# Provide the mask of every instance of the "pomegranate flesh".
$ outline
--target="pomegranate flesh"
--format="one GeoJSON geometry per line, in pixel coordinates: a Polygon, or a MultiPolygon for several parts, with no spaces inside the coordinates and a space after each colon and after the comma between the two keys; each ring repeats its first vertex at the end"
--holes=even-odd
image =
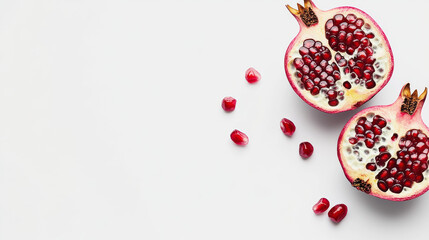
{"type": "Polygon", "coordinates": [[[370,99],[386,85],[392,75],[394,64],[393,57],[389,42],[380,27],[369,15],[358,9],[351,7],[340,7],[325,11],[318,9],[311,0],[304,0],[304,6],[298,4],[297,10],[287,5],[288,9],[297,20],[300,27],[300,31],[290,44],[285,55],[284,65],[287,77],[293,89],[305,102],[319,110],[329,113],[336,113],[354,109],[358,107],[370,99]]]}
{"type": "Polygon", "coordinates": [[[429,128],[422,122],[421,112],[427,93],[427,87],[419,97],[417,91],[410,93],[410,84],[405,84],[397,100],[392,105],[371,107],[361,111],[351,118],[341,132],[338,142],[338,156],[347,179],[351,182],[352,186],[371,195],[381,198],[396,201],[410,200],[421,195],[429,189],[428,155],[429,151],[429,128]]]}

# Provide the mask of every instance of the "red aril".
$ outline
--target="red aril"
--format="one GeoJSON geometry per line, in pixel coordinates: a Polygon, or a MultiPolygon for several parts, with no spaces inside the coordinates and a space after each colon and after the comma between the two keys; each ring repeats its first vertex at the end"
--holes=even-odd
{"type": "Polygon", "coordinates": [[[248,136],[244,133],[238,130],[234,130],[230,135],[231,140],[236,144],[242,146],[244,146],[248,144],[249,140],[248,136]]]}
{"type": "Polygon", "coordinates": [[[305,102],[319,110],[330,113],[336,113],[354,109],[358,107],[370,99],[386,85],[392,74],[394,65],[392,52],[388,40],[379,26],[369,15],[358,9],[351,7],[340,7],[325,11],[318,9],[311,0],[304,0],[304,6],[298,5],[298,10],[294,9],[288,5],[288,9],[297,20],[300,27],[300,31],[290,44],[286,53],[284,64],[287,77],[293,89],[305,102]]]}
{"type": "Polygon", "coordinates": [[[429,151],[429,128],[422,122],[421,112],[427,93],[427,88],[419,97],[416,90],[411,95],[410,85],[406,84],[402,89],[398,98],[392,105],[371,107],[361,111],[351,118],[341,132],[338,142],[338,156],[343,169],[346,176],[353,186],[359,190],[380,198],[396,201],[410,200],[421,195],[429,189],[428,155],[429,151]],[[362,129],[366,132],[361,135],[362,129]]]}
{"type": "Polygon", "coordinates": [[[255,83],[260,80],[261,76],[261,75],[257,70],[253,68],[248,68],[250,69],[247,69],[245,73],[245,77],[248,82],[252,84],[255,83]]]}
{"type": "Polygon", "coordinates": [[[329,201],[325,198],[321,198],[313,207],[313,210],[315,214],[320,214],[324,212],[328,209],[330,205],[329,201]]]}
{"type": "Polygon", "coordinates": [[[230,112],[235,110],[237,100],[232,97],[225,97],[222,101],[222,107],[226,112],[230,112]]]}
{"type": "Polygon", "coordinates": [[[280,123],[281,130],[282,130],[284,134],[288,136],[292,136],[296,129],[296,128],[293,122],[286,118],[283,118],[280,123]]]}
{"type": "Polygon", "coordinates": [[[337,204],[329,210],[328,215],[331,220],[336,223],[338,223],[342,221],[345,217],[347,215],[348,209],[346,205],[344,204],[337,204]]]}
{"type": "Polygon", "coordinates": [[[311,143],[307,142],[301,142],[299,146],[299,153],[302,158],[306,159],[310,157],[313,153],[314,149],[311,143]]]}

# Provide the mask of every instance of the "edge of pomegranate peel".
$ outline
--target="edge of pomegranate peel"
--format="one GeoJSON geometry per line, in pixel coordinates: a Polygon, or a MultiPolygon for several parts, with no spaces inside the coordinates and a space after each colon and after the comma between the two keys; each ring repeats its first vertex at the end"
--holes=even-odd
{"type": "MultiPolygon", "coordinates": [[[[345,170],[346,170],[341,157],[340,149],[340,144],[343,137],[350,124],[359,116],[365,115],[363,114],[370,111],[373,109],[383,107],[389,107],[394,105],[396,101],[394,103],[387,105],[379,105],[367,108],[362,110],[357,113],[346,123],[341,132],[338,139],[337,144],[337,156],[344,174],[348,181],[352,184],[354,180],[351,176],[349,176],[345,170]]],[[[374,194],[371,192],[366,194],[385,200],[387,200],[397,202],[412,200],[422,195],[428,191],[429,187],[427,188],[426,188],[421,191],[409,196],[405,197],[390,197],[388,198],[378,194],[374,194]]]]}
{"type": "Polygon", "coordinates": [[[354,7],[348,6],[337,7],[329,10],[322,10],[318,9],[312,1],[310,1],[312,5],[317,10],[315,11],[326,12],[336,10],[352,9],[360,13],[368,18],[373,23],[375,28],[379,31],[385,41],[386,45],[390,52],[391,71],[390,71],[382,85],[372,95],[368,97],[366,101],[360,101],[353,105],[349,108],[343,109],[327,109],[320,107],[306,99],[304,96],[296,86],[292,79],[292,75],[289,73],[287,65],[288,65],[287,59],[290,52],[292,48],[297,41],[298,36],[299,36],[303,29],[303,28],[299,22],[300,21],[298,17],[294,16],[297,20],[300,27],[299,31],[295,37],[293,38],[288,47],[285,54],[284,63],[285,72],[290,85],[297,95],[306,103],[319,111],[331,114],[334,113],[339,113],[356,109],[358,108],[370,100],[383,89],[390,80],[393,74],[394,70],[394,55],[389,41],[387,37],[384,32],[378,24],[373,18],[363,11],[359,9],[354,7]]]}

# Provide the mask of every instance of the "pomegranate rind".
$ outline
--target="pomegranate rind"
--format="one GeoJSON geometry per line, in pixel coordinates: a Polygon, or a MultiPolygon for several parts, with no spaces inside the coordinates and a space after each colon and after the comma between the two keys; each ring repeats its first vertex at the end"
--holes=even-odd
{"type": "MultiPolygon", "coordinates": [[[[311,3],[312,9],[319,19],[318,23],[311,26],[315,31],[306,31],[306,35],[301,33],[308,27],[301,21],[299,16],[294,15],[299,24],[300,29],[297,35],[288,46],[285,56],[284,63],[286,75],[290,84],[297,95],[309,105],[323,112],[330,113],[337,113],[356,109],[376,95],[389,81],[393,73],[394,67],[394,60],[390,44],[385,34],[378,24],[374,20],[373,18],[361,10],[350,6],[340,7],[325,11],[318,9],[312,1],[308,1],[311,3]],[[296,53],[304,40],[308,38],[311,38],[322,42],[324,46],[330,49],[333,59],[336,52],[329,46],[328,41],[325,37],[324,26],[327,20],[331,18],[336,14],[342,14],[346,15],[351,13],[358,17],[366,20],[372,23],[373,30],[379,38],[381,46],[385,47],[385,56],[382,56],[382,60],[385,61],[384,75],[377,83],[375,87],[371,89],[359,89],[357,90],[355,86],[350,89],[346,89],[339,85],[339,87],[344,89],[345,93],[344,100],[339,102],[338,106],[330,106],[327,100],[315,99],[313,95],[307,90],[299,87],[300,80],[294,76],[295,70],[293,63],[294,58],[297,57],[296,53]]],[[[342,79],[345,75],[341,73],[342,79]]]]}
{"type": "MultiPolygon", "coordinates": [[[[413,199],[423,194],[429,190],[429,171],[427,170],[423,173],[424,177],[423,181],[419,183],[414,182],[412,187],[398,194],[390,191],[383,192],[378,188],[375,176],[378,172],[373,172],[366,169],[365,166],[370,160],[369,158],[359,162],[356,158],[352,159],[347,149],[352,145],[349,142],[350,134],[353,132],[359,118],[363,116],[379,115],[386,119],[388,126],[392,129],[387,133],[391,136],[393,133],[397,133],[399,137],[404,136],[409,129],[419,129],[429,137],[429,128],[424,123],[421,117],[421,112],[424,100],[419,102],[413,116],[400,111],[404,98],[400,95],[396,101],[390,105],[383,105],[371,107],[363,110],[359,112],[349,120],[341,132],[338,140],[337,149],[337,154],[342,168],[346,177],[352,184],[358,178],[362,179],[372,186],[369,194],[379,198],[394,201],[404,201],[413,199]]],[[[400,150],[397,139],[393,140],[389,137],[386,137],[386,141],[382,145],[387,145],[393,158],[396,158],[396,152],[400,150]]],[[[378,148],[380,145],[378,145],[374,148],[378,148]]]]}

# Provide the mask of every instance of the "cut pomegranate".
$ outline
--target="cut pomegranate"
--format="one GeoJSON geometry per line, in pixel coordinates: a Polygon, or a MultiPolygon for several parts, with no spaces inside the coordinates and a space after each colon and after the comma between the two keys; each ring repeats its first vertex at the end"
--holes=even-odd
{"type": "Polygon", "coordinates": [[[311,143],[307,142],[301,142],[299,146],[299,153],[302,158],[306,159],[310,157],[313,153],[314,149],[311,143]]]}
{"type": "Polygon", "coordinates": [[[340,222],[346,217],[348,210],[347,206],[344,204],[337,204],[329,210],[328,215],[331,220],[336,223],[338,223],[340,222]]]}
{"type": "Polygon", "coordinates": [[[340,7],[325,11],[318,9],[311,0],[304,0],[304,6],[298,4],[298,10],[294,9],[288,5],[288,9],[298,21],[301,30],[288,47],[285,58],[284,64],[287,77],[293,89],[305,102],[319,110],[330,113],[336,113],[354,109],[358,107],[370,99],[384,87],[390,79],[394,67],[393,57],[389,42],[383,32],[374,20],[361,10],[351,7],[340,7]]]}
{"type": "Polygon", "coordinates": [[[234,130],[230,135],[232,141],[238,145],[243,146],[248,144],[249,140],[248,136],[244,133],[238,130],[234,130]]]}
{"type": "Polygon", "coordinates": [[[427,93],[427,87],[419,97],[417,91],[410,93],[410,85],[406,84],[402,89],[399,97],[393,104],[385,106],[377,106],[366,109],[356,114],[346,125],[341,132],[338,142],[338,156],[346,176],[355,188],[380,198],[396,201],[402,201],[412,199],[421,195],[429,189],[428,164],[429,142],[429,128],[422,122],[421,112],[427,93]]]}
{"type": "Polygon", "coordinates": [[[313,207],[313,210],[315,214],[320,214],[324,212],[328,209],[330,205],[329,201],[325,198],[321,198],[313,207]]]}
{"type": "Polygon", "coordinates": [[[248,82],[252,84],[255,83],[259,81],[261,77],[261,75],[257,70],[253,68],[250,68],[246,70],[245,74],[245,78],[248,82]]]}
{"type": "Polygon", "coordinates": [[[280,123],[281,130],[282,130],[284,134],[288,136],[292,136],[296,129],[296,128],[293,122],[286,118],[283,118],[280,123]]]}
{"type": "Polygon", "coordinates": [[[226,112],[230,112],[235,110],[237,100],[232,97],[225,97],[222,101],[222,107],[226,112]]]}

